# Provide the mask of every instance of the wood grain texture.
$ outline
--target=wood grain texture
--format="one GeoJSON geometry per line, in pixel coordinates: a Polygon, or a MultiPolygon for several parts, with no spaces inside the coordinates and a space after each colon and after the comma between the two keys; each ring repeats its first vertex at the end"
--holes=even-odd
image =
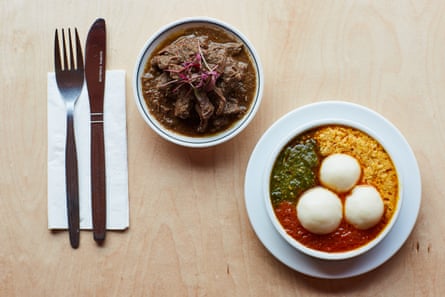
{"type": "Polygon", "coordinates": [[[441,1],[297,1],[293,0],[257,1],[183,1],[175,0],[153,1],[131,0],[99,1],[14,0],[0,2],[0,52],[2,59],[0,70],[0,168],[0,296],[352,296],[442,296],[445,292],[445,236],[445,205],[443,181],[445,177],[445,99],[445,3],[441,1]],[[352,279],[338,280],[321,280],[307,277],[288,268],[270,255],[257,238],[248,219],[244,202],[244,174],[250,154],[264,131],[277,119],[294,108],[325,99],[345,100],[365,105],[381,113],[398,127],[410,143],[418,160],[422,176],[422,205],[417,223],[407,242],[395,256],[374,271],[352,279]],[[130,213],[130,229],[125,232],[108,232],[105,245],[98,248],[89,232],[82,232],[79,250],[71,250],[66,232],[47,231],[47,148],[46,73],[53,70],[53,36],[55,28],[77,26],[81,40],[85,40],[88,28],[97,17],[106,18],[108,33],[107,69],[126,69],[130,213]],[[194,150],[167,143],[150,130],[140,117],[134,103],[131,85],[135,60],[145,40],[160,27],[180,17],[206,14],[233,24],[251,40],[262,58],[266,82],[263,103],[251,125],[238,137],[215,148],[194,150]]]}

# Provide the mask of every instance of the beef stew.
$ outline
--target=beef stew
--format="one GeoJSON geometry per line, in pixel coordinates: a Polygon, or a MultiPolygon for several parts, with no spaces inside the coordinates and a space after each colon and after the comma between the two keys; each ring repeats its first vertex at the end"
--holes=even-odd
{"type": "Polygon", "coordinates": [[[149,58],[141,79],[143,95],[151,114],[165,127],[178,133],[195,137],[212,135],[229,128],[242,117],[249,109],[256,95],[257,81],[256,73],[252,60],[245,46],[234,37],[220,29],[208,27],[192,27],[178,33],[162,42],[149,58]]]}

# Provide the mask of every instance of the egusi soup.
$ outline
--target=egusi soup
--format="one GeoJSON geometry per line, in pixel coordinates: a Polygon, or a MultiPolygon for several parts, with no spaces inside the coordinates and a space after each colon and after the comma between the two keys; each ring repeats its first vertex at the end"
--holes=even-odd
{"type": "Polygon", "coordinates": [[[344,252],[356,249],[370,242],[380,234],[390,221],[395,211],[399,197],[397,172],[391,158],[379,142],[365,133],[357,129],[340,125],[324,125],[305,132],[297,136],[285,145],[277,157],[273,166],[270,178],[270,196],[276,217],[289,235],[307,247],[324,252],[344,252]],[[335,230],[327,234],[316,234],[307,230],[298,219],[297,205],[302,194],[314,188],[324,187],[320,180],[320,167],[324,159],[334,154],[346,154],[356,159],[362,170],[354,187],[365,185],[374,187],[380,195],[383,202],[383,213],[380,219],[373,226],[366,229],[358,229],[345,218],[345,201],[354,189],[343,192],[336,193],[343,206],[341,221],[335,230]]]}

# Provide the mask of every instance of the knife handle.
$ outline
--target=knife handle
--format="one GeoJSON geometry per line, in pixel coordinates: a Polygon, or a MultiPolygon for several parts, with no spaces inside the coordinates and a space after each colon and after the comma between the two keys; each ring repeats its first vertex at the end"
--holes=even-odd
{"type": "Polygon", "coordinates": [[[103,114],[101,113],[91,114],[91,175],[92,207],[93,230],[94,240],[101,244],[105,240],[106,226],[106,183],[105,160],[104,140],[103,119],[103,114]]]}
{"type": "Polygon", "coordinates": [[[67,208],[68,226],[70,242],[72,248],[78,248],[79,244],[80,229],[79,224],[79,196],[78,173],[78,167],[77,154],[74,130],[74,119],[73,112],[67,112],[67,128],[65,152],[65,167],[66,189],[67,208]]]}

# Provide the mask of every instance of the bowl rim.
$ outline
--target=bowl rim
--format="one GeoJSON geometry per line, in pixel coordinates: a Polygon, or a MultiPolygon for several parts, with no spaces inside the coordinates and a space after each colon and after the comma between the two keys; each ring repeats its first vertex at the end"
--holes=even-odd
{"type": "Polygon", "coordinates": [[[255,116],[261,104],[264,90],[264,80],[263,67],[258,53],[255,48],[246,36],[233,26],[225,22],[215,18],[203,16],[181,18],[161,27],[153,34],[149,38],[144,44],[137,57],[133,73],[132,88],[133,86],[133,96],[140,114],[146,123],[160,136],[166,140],[181,146],[199,148],[209,147],[217,145],[227,141],[233,138],[246,128],[255,116]],[[170,31],[184,26],[188,26],[200,23],[218,27],[228,31],[232,34],[244,44],[251,58],[257,73],[257,84],[255,97],[249,109],[243,117],[235,123],[228,129],[209,136],[201,137],[193,137],[177,133],[162,126],[150,113],[141,92],[141,87],[140,76],[145,66],[146,60],[148,59],[149,51],[154,48],[159,44],[159,40],[165,37],[170,31]]]}
{"type": "Polygon", "coordinates": [[[266,158],[262,180],[263,196],[267,214],[275,229],[285,241],[297,250],[309,256],[324,260],[345,260],[359,256],[367,252],[379,244],[391,230],[398,218],[403,201],[403,184],[402,177],[399,171],[399,161],[393,157],[396,152],[391,149],[386,140],[381,137],[373,130],[356,121],[332,117],[310,121],[296,127],[287,134],[275,147],[266,158]],[[342,252],[327,252],[313,249],[304,245],[289,235],[284,229],[276,216],[271,203],[269,187],[270,187],[270,173],[274,163],[278,155],[285,145],[296,136],[314,128],[321,127],[328,125],[341,125],[359,130],[367,134],[376,140],[385,150],[390,157],[397,171],[398,187],[398,197],[396,207],[390,221],[380,233],[378,236],[366,244],[353,250],[342,252]]]}

